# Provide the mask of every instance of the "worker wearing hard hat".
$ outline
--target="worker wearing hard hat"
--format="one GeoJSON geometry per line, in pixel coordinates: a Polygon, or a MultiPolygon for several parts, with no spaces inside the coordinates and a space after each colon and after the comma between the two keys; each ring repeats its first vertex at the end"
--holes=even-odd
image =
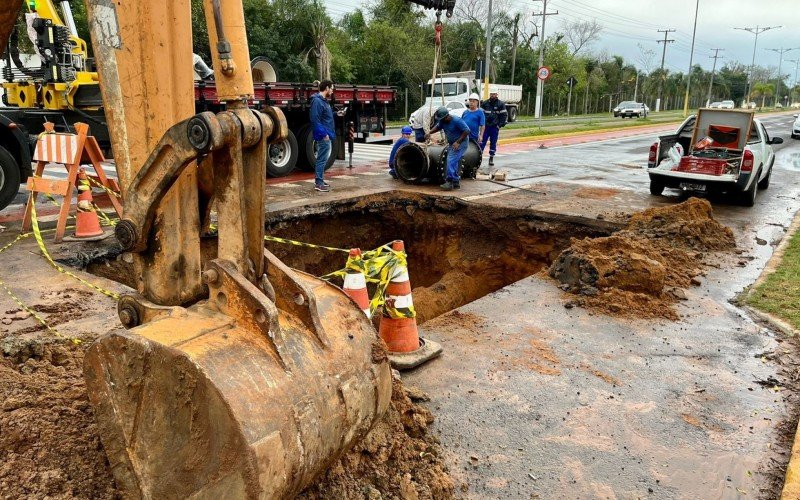
{"type": "Polygon", "coordinates": [[[470,128],[461,118],[451,115],[446,107],[442,106],[437,109],[434,115],[435,126],[431,129],[430,134],[426,134],[426,142],[430,137],[430,135],[440,130],[444,131],[449,147],[447,157],[446,174],[445,178],[446,182],[439,187],[445,190],[460,189],[460,179],[459,170],[460,162],[464,154],[468,147],[468,139],[470,132],[470,128]]]}
{"type": "Polygon", "coordinates": [[[481,106],[485,114],[486,124],[481,143],[481,150],[483,151],[487,143],[490,143],[489,156],[489,167],[494,165],[493,159],[496,152],[499,133],[499,129],[506,125],[508,116],[505,103],[498,98],[498,93],[496,88],[490,86],[490,95],[489,99],[483,102],[481,106]]]}
{"type": "Polygon", "coordinates": [[[401,130],[401,136],[394,144],[391,150],[389,157],[389,173],[391,177],[397,179],[398,177],[396,171],[396,154],[399,148],[406,143],[410,142],[410,138],[413,131],[411,126],[404,126],[401,130]]]}
{"type": "Polygon", "coordinates": [[[480,101],[478,94],[474,93],[469,96],[468,103],[468,108],[462,115],[462,119],[466,122],[470,129],[470,139],[479,142],[484,130],[486,120],[484,111],[479,107],[480,101]]]}

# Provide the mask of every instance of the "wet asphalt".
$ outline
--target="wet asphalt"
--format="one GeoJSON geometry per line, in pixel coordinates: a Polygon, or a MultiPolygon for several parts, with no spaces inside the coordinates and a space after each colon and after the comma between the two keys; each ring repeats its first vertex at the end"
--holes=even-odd
{"type": "MultiPolygon", "coordinates": [[[[441,358],[403,376],[405,383],[420,387],[432,397],[428,404],[438,419],[433,427],[444,445],[451,470],[470,498],[745,498],[774,497],[770,489],[771,460],[788,460],[772,452],[780,438],[778,426],[788,418],[786,389],[767,388],[755,382],[778,376],[779,367],[768,359],[770,353],[794,350],[781,336],[753,320],[730,301],[757,278],[800,206],[800,142],[789,137],[790,114],[763,118],[770,135],[782,136],[786,143],[775,146],[777,156],[770,188],[759,193],[755,208],[740,207],[723,199],[711,200],[718,220],[734,229],[741,255],[709,255],[709,270],[701,285],[687,291],[688,300],[678,304],[679,321],[618,319],[564,306],[567,299],[553,284],[534,275],[459,308],[462,317],[422,326],[423,333],[442,343],[446,352],[441,358]]],[[[662,206],[686,199],[681,192],[667,190],[661,198],[649,195],[645,162],[652,135],[558,148],[535,149],[502,158],[497,167],[508,170],[509,184],[530,186],[531,176],[542,191],[570,191],[568,196],[548,197],[514,190],[508,195],[531,208],[593,218],[604,212],[609,218],[651,206],[662,206]],[[600,200],[580,193],[609,192],[600,200]]],[[[491,203],[502,203],[503,196],[494,196],[491,203]]]]}

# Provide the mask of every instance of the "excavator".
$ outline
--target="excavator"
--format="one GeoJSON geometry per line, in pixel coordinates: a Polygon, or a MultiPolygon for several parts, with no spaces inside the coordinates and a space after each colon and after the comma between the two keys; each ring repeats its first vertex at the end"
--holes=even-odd
{"type": "MultiPolygon", "coordinates": [[[[117,310],[121,325],[98,337],[86,351],[84,369],[87,391],[117,488],[123,498],[289,498],[299,493],[370,429],[390,405],[392,376],[385,349],[370,321],[341,290],[325,281],[289,268],[264,248],[265,164],[268,145],[286,138],[287,124],[280,109],[269,107],[257,112],[246,105],[254,90],[241,0],[207,0],[203,2],[219,99],[225,103],[224,111],[195,113],[191,66],[192,56],[191,9],[190,0],[86,0],[92,42],[124,205],[115,233],[126,261],[133,264],[138,286],[119,299],[117,310]],[[218,233],[210,233],[214,206],[218,233]]],[[[453,0],[413,0],[426,7],[452,11],[453,0]]]]}

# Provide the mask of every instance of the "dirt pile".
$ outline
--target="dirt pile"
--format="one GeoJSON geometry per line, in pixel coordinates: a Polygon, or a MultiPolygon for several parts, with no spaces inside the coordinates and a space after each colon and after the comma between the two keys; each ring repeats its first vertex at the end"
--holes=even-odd
{"type": "Polygon", "coordinates": [[[732,231],[715,220],[709,201],[692,198],[683,203],[667,207],[649,209],[633,215],[625,229],[607,237],[573,240],[571,245],[560,254],[550,267],[549,274],[561,283],[561,288],[576,295],[575,299],[567,303],[567,308],[577,305],[617,315],[647,318],[662,317],[676,320],[677,315],[673,308],[674,303],[685,298],[684,288],[700,283],[697,277],[703,274],[705,252],[727,250],[735,248],[735,239],[732,231]]]}
{"type": "Polygon", "coordinates": [[[100,442],[82,376],[83,344],[77,345],[67,341],[47,344],[40,341],[11,342],[6,337],[2,343],[3,355],[0,359],[0,454],[0,490],[2,498],[115,498],[113,483],[105,454],[100,442]]]}
{"type": "Polygon", "coordinates": [[[432,413],[411,401],[409,394],[425,398],[407,390],[396,378],[393,382],[392,401],[386,415],[361,442],[337,461],[316,483],[305,490],[298,498],[309,500],[316,500],[336,498],[357,499],[446,499],[455,497],[455,486],[443,462],[442,449],[437,440],[428,433],[428,427],[433,421],[432,413]]]}

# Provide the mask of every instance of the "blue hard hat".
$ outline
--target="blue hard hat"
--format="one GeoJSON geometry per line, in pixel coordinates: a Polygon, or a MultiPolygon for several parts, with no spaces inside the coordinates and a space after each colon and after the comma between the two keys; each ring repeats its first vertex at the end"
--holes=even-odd
{"type": "Polygon", "coordinates": [[[413,132],[413,131],[411,126],[404,126],[401,130],[401,134],[408,135],[412,134],[413,132]]]}

